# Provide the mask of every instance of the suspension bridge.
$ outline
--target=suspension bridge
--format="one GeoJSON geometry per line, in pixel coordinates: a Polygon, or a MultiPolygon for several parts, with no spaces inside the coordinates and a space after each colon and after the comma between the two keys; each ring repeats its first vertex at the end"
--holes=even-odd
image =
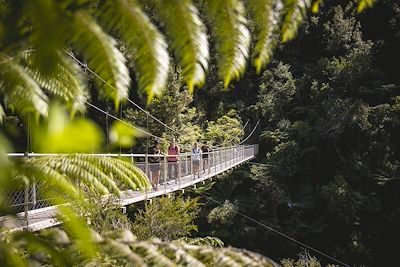
{"type": "MultiPolygon", "coordinates": [[[[199,166],[201,171],[199,176],[194,176],[192,172],[193,164],[190,153],[183,153],[179,155],[178,170],[178,177],[169,178],[167,155],[161,155],[162,158],[161,165],[160,186],[158,190],[146,190],[140,191],[128,190],[123,192],[116,201],[121,207],[145,200],[179,191],[183,191],[187,188],[194,187],[198,184],[214,179],[219,175],[228,171],[254,158],[258,152],[258,145],[239,145],[237,146],[227,147],[214,150],[208,153],[208,164],[199,166]]],[[[41,198],[37,192],[42,183],[38,182],[21,191],[17,191],[9,196],[9,201],[14,209],[23,210],[14,217],[10,217],[6,216],[0,217],[0,224],[7,229],[14,230],[24,230],[35,231],[55,226],[61,223],[56,219],[57,211],[57,206],[52,204],[52,199],[41,198]]],[[[160,155],[138,154],[92,154],[93,156],[104,157],[117,157],[130,158],[133,164],[143,170],[151,181],[151,172],[149,172],[149,167],[148,158],[160,156],[160,155]]],[[[60,156],[57,154],[15,153],[9,153],[9,157],[29,157],[60,156]]]]}

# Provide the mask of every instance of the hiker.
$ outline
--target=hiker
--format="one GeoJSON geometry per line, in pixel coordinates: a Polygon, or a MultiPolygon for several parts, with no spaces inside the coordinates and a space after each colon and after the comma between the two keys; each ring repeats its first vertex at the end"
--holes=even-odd
{"type": "Polygon", "coordinates": [[[200,177],[200,172],[199,172],[201,157],[202,151],[198,144],[198,142],[196,142],[195,141],[194,146],[192,149],[192,153],[193,171],[193,178],[194,180],[197,173],[198,177],[199,179],[200,177]]]}
{"type": "Polygon", "coordinates": [[[211,150],[207,144],[203,144],[201,148],[202,152],[203,167],[203,171],[205,174],[206,170],[207,168],[208,170],[210,154],[211,150]]]}
{"type": "Polygon", "coordinates": [[[161,155],[160,147],[160,143],[156,140],[154,144],[150,149],[149,154],[154,155],[149,157],[150,169],[152,177],[152,185],[154,190],[157,191],[158,189],[159,179],[161,168],[161,157],[156,155],[161,155]]]}
{"type": "Polygon", "coordinates": [[[179,148],[176,144],[175,142],[175,138],[170,139],[170,145],[169,145],[167,153],[168,155],[167,159],[168,163],[168,173],[169,181],[171,181],[173,177],[174,178],[176,183],[178,183],[179,167],[179,156],[180,152],[179,148]]]}

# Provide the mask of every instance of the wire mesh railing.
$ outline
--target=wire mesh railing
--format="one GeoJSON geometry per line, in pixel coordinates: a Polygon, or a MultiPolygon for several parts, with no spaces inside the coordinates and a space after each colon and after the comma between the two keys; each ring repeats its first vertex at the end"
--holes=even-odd
{"type": "MultiPolygon", "coordinates": [[[[202,153],[198,162],[194,161],[191,153],[181,153],[177,158],[176,163],[169,160],[175,156],[163,154],[159,155],[141,154],[115,154],[111,153],[103,154],[90,154],[94,156],[103,157],[129,158],[131,162],[145,173],[147,178],[153,187],[142,191],[127,190],[122,193],[121,200],[121,204],[125,205],[145,199],[179,190],[224,172],[242,163],[255,157],[258,152],[258,145],[241,145],[230,147],[220,148],[206,153],[202,153]]],[[[24,221],[24,228],[29,228],[29,219],[32,214],[43,212],[53,209],[56,203],[60,203],[55,199],[47,198],[40,193],[47,184],[39,179],[29,185],[22,182],[15,184],[13,190],[1,195],[2,201],[6,203],[18,213],[17,215],[24,221]]],[[[60,154],[17,153],[9,153],[8,157],[51,157],[60,156],[60,154]]],[[[4,219],[3,214],[0,214],[0,224],[4,219]]],[[[18,181],[24,181],[19,178],[18,181]]]]}

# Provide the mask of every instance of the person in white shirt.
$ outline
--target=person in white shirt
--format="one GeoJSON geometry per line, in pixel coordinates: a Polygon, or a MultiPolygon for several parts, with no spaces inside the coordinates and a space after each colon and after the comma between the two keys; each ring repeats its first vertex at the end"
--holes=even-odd
{"type": "Polygon", "coordinates": [[[198,144],[198,142],[196,142],[195,141],[194,146],[192,149],[192,155],[193,169],[192,174],[193,172],[193,178],[195,178],[197,174],[200,179],[200,173],[199,171],[200,167],[200,163],[201,159],[202,151],[198,144]]]}

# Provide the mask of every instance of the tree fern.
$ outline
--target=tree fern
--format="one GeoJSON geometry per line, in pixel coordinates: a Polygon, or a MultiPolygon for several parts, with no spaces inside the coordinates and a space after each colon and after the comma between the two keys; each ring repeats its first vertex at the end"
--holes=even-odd
{"type": "Polygon", "coordinates": [[[224,81],[224,87],[227,88],[230,82],[234,79],[239,79],[244,72],[246,67],[247,59],[249,54],[250,38],[250,33],[247,27],[246,11],[244,6],[240,0],[207,0],[207,15],[213,28],[213,33],[216,39],[216,48],[218,55],[218,69],[219,75],[224,81]]]}
{"type": "Polygon", "coordinates": [[[164,88],[167,82],[169,65],[169,57],[167,49],[167,45],[162,34],[154,26],[135,0],[118,0],[116,1],[105,1],[100,12],[100,21],[105,24],[109,29],[117,31],[123,40],[134,54],[135,68],[137,73],[139,84],[139,91],[147,93],[150,102],[154,95],[159,95],[164,88]]]}
{"type": "Polygon", "coordinates": [[[276,46],[278,30],[279,22],[280,24],[281,11],[283,4],[280,0],[249,0],[248,3],[253,15],[252,17],[255,23],[256,33],[256,41],[253,54],[253,63],[256,68],[257,73],[260,73],[261,69],[270,62],[273,52],[275,46],[276,46]]]}
{"type": "Polygon", "coordinates": [[[161,23],[165,24],[165,30],[169,38],[168,40],[172,47],[177,57],[178,63],[182,69],[182,73],[184,80],[187,84],[190,91],[193,91],[194,86],[200,86],[204,84],[207,68],[208,70],[209,50],[207,36],[205,27],[199,17],[198,11],[190,0],[166,0],[162,1],[156,0],[147,1],[154,9],[157,15],[160,17],[161,23]]]}
{"type": "Polygon", "coordinates": [[[12,110],[21,113],[21,114],[34,113],[42,115],[47,115],[48,110],[47,97],[32,77],[26,72],[22,66],[12,60],[10,60],[0,65],[0,89],[3,94],[5,105],[12,110]]]}
{"type": "Polygon", "coordinates": [[[283,0],[284,6],[284,16],[282,25],[281,30],[281,34],[282,42],[286,42],[292,40],[296,36],[299,26],[302,22],[306,16],[312,0],[283,0]]]}
{"type": "Polygon", "coordinates": [[[78,53],[86,59],[90,68],[101,78],[95,77],[98,86],[101,90],[101,94],[105,97],[114,100],[116,107],[119,103],[123,98],[128,97],[128,93],[130,82],[129,71],[125,64],[125,59],[123,55],[116,47],[116,41],[106,34],[93,18],[90,15],[83,11],[79,11],[74,14],[69,34],[72,39],[69,40],[78,53]]]}

